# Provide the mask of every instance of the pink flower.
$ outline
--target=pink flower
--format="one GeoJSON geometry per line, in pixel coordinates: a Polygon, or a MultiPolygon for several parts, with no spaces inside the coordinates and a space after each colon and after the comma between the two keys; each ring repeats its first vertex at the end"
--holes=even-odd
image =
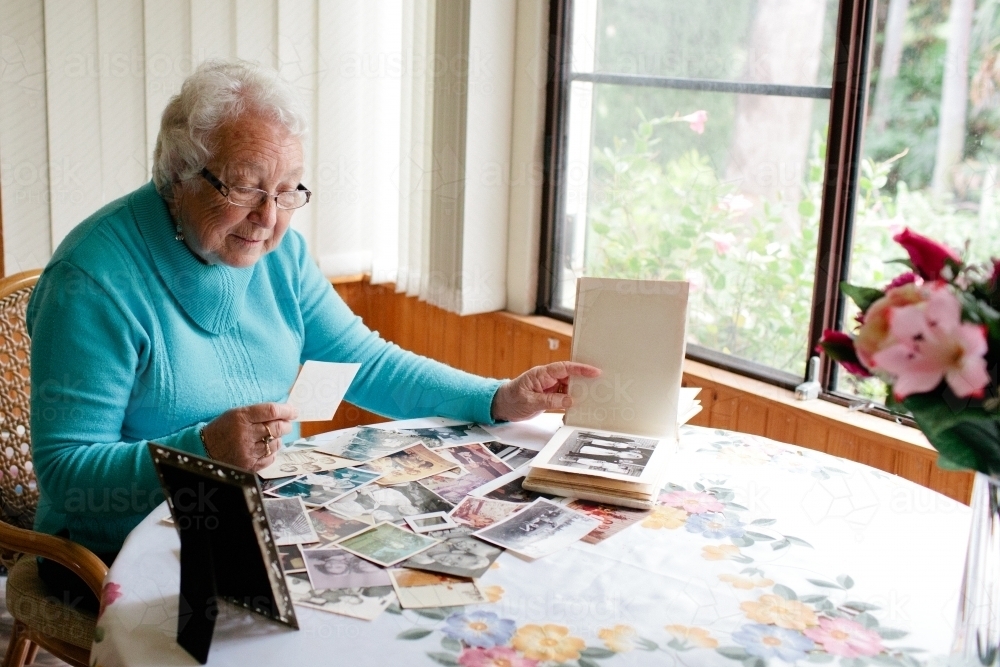
{"type": "Polygon", "coordinates": [[[945,284],[939,282],[930,287],[926,301],[891,309],[888,313],[889,335],[893,342],[873,355],[874,366],[894,376],[893,388],[895,397],[900,400],[911,394],[931,391],[944,379],[957,397],[982,397],[984,388],[990,381],[984,356],[987,350],[986,327],[961,322],[961,305],[945,284]]]}
{"type": "Polygon", "coordinates": [[[857,355],[854,344],[854,339],[845,333],[833,330],[825,330],[817,347],[816,352],[824,352],[832,359],[838,362],[849,372],[860,377],[868,377],[872,374],[862,365],[857,355]]]}
{"type": "Polygon", "coordinates": [[[712,495],[704,492],[682,491],[673,491],[661,495],[659,499],[660,504],[682,509],[691,514],[696,514],[708,512],[723,512],[725,508],[723,504],[712,495]]]}
{"type": "Polygon", "coordinates": [[[819,627],[809,628],[802,633],[822,646],[825,651],[829,654],[847,658],[855,658],[879,654],[883,649],[881,637],[875,632],[864,627],[855,621],[844,618],[835,618],[819,617],[819,627]]]}
{"type": "Polygon", "coordinates": [[[707,111],[703,110],[699,110],[682,117],[681,120],[688,122],[691,130],[698,134],[703,134],[708,117],[707,111]]]}
{"type": "Polygon", "coordinates": [[[105,609],[114,603],[118,599],[123,596],[120,585],[113,582],[109,582],[104,585],[102,590],[100,610],[98,617],[102,615],[105,609]]]}
{"type": "Polygon", "coordinates": [[[458,659],[458,663],[464,667],[536,667],[539,661],[522,657],[513,649],[509,647],[494,647],[489,649],[477,648],[465,648],[458,659]]]}
{"type": "Polygon", "coordinates": [[[718,254],[723,255],[727,254],[735,240],[735,236],[731,233],[727,233],[721,234],[713,232],[709,232],[705,235],[714,242],[715,248],[718,254]]]}
{"type": "Polygon", "coordinates": [[[961,259],[954,250],[919,234],[912,232],[909,228],[905,228],[902,232],[894,236],[893,240],[901,244],[909,255],[915,270],[924,280],[937,280],[949,260],[956,264],[961,264],[961,259]]]}
{"type": "Polygon", "coordinates": [[[721,199],[718,204],[719,209],[728,212],[735,217],[754,207],[753,202],[743,194],[728,194],[721,199]]]}
{"type": "Polygon", "coordinates": [[[886,290],[895,288],[904,285],[914,283],[918,285],[918,286],[923,282],[921,278],[912,272],[906,272],[893,279],[886,288],[886,290]]]}

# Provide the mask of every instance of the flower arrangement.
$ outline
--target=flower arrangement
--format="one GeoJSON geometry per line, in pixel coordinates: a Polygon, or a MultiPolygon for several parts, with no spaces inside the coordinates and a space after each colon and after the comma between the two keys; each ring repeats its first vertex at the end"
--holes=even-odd
{"type": "Polygon", "coordinates": [[[909,413],[939,453],[939,466],[951,469],[971,469],[992,476],[1000,475],[1000,401],[997,390],[996,368],[1000,350],[1000,261],[994,260],[993,266],[967,265],[953,249],[906,229],[892,238],[908,252],[908,260],[896,260],[911,269],[881,289],[842,283],[842,291],[855,302],[860,311],[856,335],[830,330],[824,332],[818,348],[857,377],[877,376],[891,387],[886,405],[896,412],[909,413]]]}

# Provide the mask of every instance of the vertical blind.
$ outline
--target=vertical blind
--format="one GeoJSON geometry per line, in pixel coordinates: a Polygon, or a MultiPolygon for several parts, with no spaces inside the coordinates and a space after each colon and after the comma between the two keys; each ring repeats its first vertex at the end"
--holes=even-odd
{"type": "Polygon", "coordinates": [[[303,234],[323,272],[332,277],[367,273],[374,282],[396,282],[398,289],[462,313],[504,308],[514,61],[515,5],[507,0],[17,0],[0,0],[0,177],[6,274],[43,266],[69,230],[101,206],[147,182],[162,109],[196,65],[210,57],[239,57],[275,67],[298,89],[311,123],[304,143],[306,166],[303,182],[315,192],[313,203],[295,213],[292,226],[303,234]],[[443,133],[442,109],[435,109],[434,84],[449,67],[463,69],[468,95],[446,100],[464,120],[470,147],[459,161],[464,182],[472,180],[457,228],[430,247],[436,225],[433,201],[446,188],[440,181],[441,156],[434,153],[434,135],[443,133]],[[449,30],[466,31],[466,53],[437,54],[435,28],[443,19],[449,30]]]}

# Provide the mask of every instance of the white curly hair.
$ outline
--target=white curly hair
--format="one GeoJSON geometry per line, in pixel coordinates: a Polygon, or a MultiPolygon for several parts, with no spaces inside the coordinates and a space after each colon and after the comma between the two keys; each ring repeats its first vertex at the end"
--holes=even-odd
{"type": "Polygon", "coordinates": [[[307,130],[307,122],[294,88],[274,70],[249,61],[212,59],[204,62],[184,81],[180,93],[171,99],[164,110],[153,158],[153,180],[158,192],[166,199],[172,198],[172,185],[195,177],[211,159],[219,147],[214,140],[214,135],[222,125],[247,114],[262,115],[279,123],[294,136],[302,138],[307,130]]]}

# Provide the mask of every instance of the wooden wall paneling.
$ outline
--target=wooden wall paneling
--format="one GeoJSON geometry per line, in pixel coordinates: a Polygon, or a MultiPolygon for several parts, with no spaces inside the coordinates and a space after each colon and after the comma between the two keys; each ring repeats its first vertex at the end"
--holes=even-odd
{"type": "Polygon", "coordinates": [[[710,423],[712,427],[732,430],[736,430],[738,425],[740,396],[737,392],[716,386],[715,389],[715,400],[712,407],[710,423]]]}
{"type": "Polygon", "coordinates": [[[530,367],[546,364],[556,360],[554,356],[559,350],[550,350],[549,337],[542,332],[536,332],[532,333],[527,327],[524,328],[530,335],[531,342],[530,367]]]}
{"type": "Polygon", "coordinates": [[[405,295],[399,295],[400,298],[395,303],[397,310],[395,325],[392,340],[404,349],[413,350],[415,319],[414,314],[416,299],[406,297],[405,295]]]}
{"type": "Polygon", "coordinates": [[[912,455],[906,456],[900,456],[896,458],[894,474],[926,487],[929,487],[930,482],[931,468],[936,466],[931,457],[923,457],[912,455]]]}
{"type": "Polygon", "coordinates": [[[496,318],[491,314],[476,316],[476,340],[475,344],[476,356],[475,373],[487,377],[499,377],[496,367],[496,354],[494,344],[496,336],[496,318]]]}
{"type": "Polygon", "coordinates": [[[513,377],[514,362],[514,351],[513,347],[514,335],[512,322],[506,318],[496,318],[495,323],[494,353],[495,365],[493,372],[494,377],[503,379],[513,377]]]}
{"type": "Polygon", "coordinates": [[[685,374],[682,379],[682,386],[687,387],[700,387],[701,390],[696,398],[701,402],[702,410],[687,423],[696,426],[711,427],[711,413],[715,398],[715,392],[713,387],[707,385],[696,378],[691,378],[685,374]]]}
{"type": "Polygon", "coordinates": [[[443,321],[444,330],[441,337],[443,345],[442,357],[439,359],[449,365],[456,368],[461,368],[462,362],[462,349],[464,342],[462,336],[462,317],[454,313],[444,312],[443,321]]]}
{"type": "Polygon", "coordinates": [[[817,419],[804,416],[797,418],[793,445],[794,444],[814,450],[826,452],[827,448],[827,443],[830,431],[828,426],[817,419]]]}
{"type": "Polygon", "coordinates": [[[968,503],[971,493],[973,475],[969,472],[960,472],[944,470],[934,464],[929,469],[929,487],[934,490],[961,502],[968,503]]]}
{"type": "Polygon", "coordinates": [[[426,309],[427,333],[427,341],[424,354],[434,359],[440,360],[443,356],[444,348],[443,334],[444,324],[443,311],[439,308],[428,305],[426,309]]]}
{"type": "Polygon", "coordinates": [[[797,423],[795,415],[789,409],[784,409],[780,406],[775,405],[769,408],[765,432],[765,436],[780,442],[789,443],[794,443],[797,423]]]}
{"type": "Polygon", "coordinates": [[[478,360],[477,356],[478,348],[478,322],[482,316],[471,315],[460,318],[460,351],[459,368],[471,373],[478,373],[478,360]]]}
{"type": "Polygon", "coordinates": [[[857,460],[868,465],[889,473],[894,473],[896,468],[896,463],[897,451],[895,448],[873,440],[862,438],[858,441],[857,460]]]}
{"type": "Polygon", "coordinates": [[[533,347],[532,333],[521,323],[519,322],[513,325],[514,335],[513,343],[514,347],[514,361],[511,377],[515,377],[524,372],[532,367],[533,347]]]}
{"type": "Polygon", "coordinates": [[[765,403],[746,397],[741,397],[738,404],[737,425],[737,430],[755,435],[764,436],[766,435],[769,408],[765,403]]]}
{"type": "Polygon", "coordinates": [[[413,328],[412,351],[418,354],[427,355],[430,328],[429,315],[429,311],[433,308],[425,302],[414,299],[414,307],[411,313],[414,319],[413,328]]]}
{"type": "Polygon", "coordinates": [[[826,452],[832,455],[853,460],[858,460],[859,450],[859,446],[858,437],[853,434],[839,430],[833,430],[828,435],[826,452]]]}

